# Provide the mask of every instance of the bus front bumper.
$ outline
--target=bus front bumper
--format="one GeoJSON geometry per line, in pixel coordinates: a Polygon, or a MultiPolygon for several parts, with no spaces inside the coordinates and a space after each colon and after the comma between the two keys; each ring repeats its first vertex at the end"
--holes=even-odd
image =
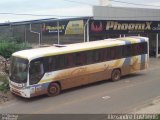
{"type": "Polygon", "coordinates": [[[22,97],[26,98],[30,98],[31,97],[30,92],[30,90],[28,89],[17,89],[10,86],[10,91],[15,94],[22,97]]]}

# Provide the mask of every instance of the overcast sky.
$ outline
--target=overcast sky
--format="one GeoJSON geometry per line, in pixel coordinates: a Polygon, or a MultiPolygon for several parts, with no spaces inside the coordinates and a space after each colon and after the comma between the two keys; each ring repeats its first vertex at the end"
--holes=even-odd
{"type": "MultiPolygon", "coordinates": [[[[99,5],[99,0],[0,0],[0,23],[7,22],[23,21],[28,20],[42,19],[49,18],[62,17],[69,16],[73,17],[80,16],[91,16],[92,14],[92,5],[99,5]],[[45,15],[52,15],[50,16],[31,16],[19,15],[3,14],[5,13],[26,14],[45,15]]],[[[160,9],[160,4],[160,0],[116,0],[118,1],[135,3],[149,5],[154,5],[159,6],[155,8],[160,9]]],[[[144,6],[133,5],[125,4],[121,3],[112,1],[112,3],[111,1],[112,6],[131,7],[146,7],[144,6]]],[[[154,8],[153,6],[145,6],[147,7],[154,8]]]]}

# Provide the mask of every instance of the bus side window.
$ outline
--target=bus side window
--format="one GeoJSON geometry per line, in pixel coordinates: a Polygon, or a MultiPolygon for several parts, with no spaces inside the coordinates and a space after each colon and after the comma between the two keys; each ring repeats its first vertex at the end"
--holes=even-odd
{"type": "Polygon", "coordinates": [[[104,61],[109,60],[110,60],[110,48],[106,48],[104,49],[103,50],[103,57],[104,61]]]}
{"type": "Polygon", "coordinates": [[[122,46],[116,46],[115,51],[116,49],[116,59],[118,59],[122,58],[122,46]]]}
{"type": "Polygon", "coordinates": [[[74,67],[75,65],[75,59],[74,55],[76,55],[72,53],[65,56],[68,58],[66,58],[67,60],[67,66],[70,67],[74,67]]]}
{"type": "Polygon", "coordinates": [[[47,65],[48,69],[47,69],[49,72],[53,70],[52,67],[53,67],[52,58],[53,57],[48,57],[47,61],[48,61],[47,65]]]}
{"type": "Polygon", "coordinates": [[[132,46],[133,48],[133,55],[138,55],[142,54],[142,50],[143,52],[142,48],[143,49],[141,45],[141,43],[138,43],[132,46]]]}
{"type": "Polygon", "coordinates": [[[48,71],[50,71],[50,72],[54,70],[55,63],[55,59],[53,57],[49,57],[48,60],[48,71]]]}
{"type": "Polygon", "coordinates": [[[92,64],[93,62],[93,55],[94,55],[93,51],[87,51],[86,54],[86,60],[87,64],[92,64]]]}
{"type": "Polygon", "coordinates": [[[143,53],[145,54],[149,53],[148,52],[147,46],[148,48],[147,43],[146,41],[144,44],[143,42],[143,53]]]}
{"type": "Polygon", "coordinates": [[[84,52],[79,52],[78,54],[77,52],[75,56],[76,60],[76,65],[85,65],[86,63],[86,54],[85,56],[84,52]]]}
{"type": "Polygon", "coordinates": [[[48,58],[46,57],[44,58],[43,59],[44,71],[47,72],[48,72],[48,58]]]}
{"type": "Polygon", "coordinates": [[[140,54],[147,54],[147,44],[148,43],[144,42],[139,44],[139,47],[140,51],[139,49],[140,54]]]}
{"type": "Polygon", "coordinates": [[[35,84],[37,84],[43,76],[44,74],[44,66],[42,60],[36,60],[31,62],[29,71],[30,77],[30,85],[35,84]]]}
{"type": "Polygon", "coordinates": [[[98,62],[102,61],[102,59],[101,56],[102,58],[101,51],[102,50],[95,50],[94,53],[94,62],[98,62]]]}
{"type": "Polygon", "coordinates": [[[103,49],[99,49],[99,58],[100,62],[103,62],[104,60],[104,54],[103,49]]]}
{"type": "Polygon", "coordinates": [[[105,49],[103,48],[104,49],[100,49],[100,61],[103,62],[105,61],[105,55],[107,55],[107,53],[105,53],[105,49]]]}
{"type": "Polygon", "coordinates": [[[50,58],[50,62],[49,67],[50,65],[50,70],[53,71],[57,70],[56,65],[56,57],[58,56],[54,56],[50,58]]]}
{"type": "Polygon", "coordinates": [[[132,51],[132,49],[131,45],[125,45],[127,46],[123,46],[123,55],[124,57],[128,57],[132,56],[131,49],[132,51]]]}
{"type": "Polygon", "coordinates": [[[116,51],[115,47],[111,47],[113,48],[110,48],[110,59],[112,60],[116,58],[116,51]]]}
{"type": "Polygon", "coordinates": [[[55,61],[54,57],[50,56],[52,57],[48,57],[44,58],[43,62],[44,60],[44,68],[45,72],[50,72],[55,70],[55,61]]]}
{"type": "Polygon", "coordinates": [[[136,44],[135,49],[135,55],[139,55],[141,53],[141,49],[139,44],[136,44]]]}
{"type": "Polygon", "coordinates": [[[133,44],[132,47],[132,56],[138,55],[137,54],[137,44],[133,44]]]}
{"type": "Polygon", "coordinates": [[[64,69],[66,64],[65,63],[65,56],[63,55],[58,55],[60,56],[55,56],[55,66],[56,70],[59,70],[64,69]]]}
{"type": "Polygon", "coordinates": [[[94,54],[93,58],[94,62],[95,63],[99,61],[99,54],[98,50],[94,50],[94,54]]]}

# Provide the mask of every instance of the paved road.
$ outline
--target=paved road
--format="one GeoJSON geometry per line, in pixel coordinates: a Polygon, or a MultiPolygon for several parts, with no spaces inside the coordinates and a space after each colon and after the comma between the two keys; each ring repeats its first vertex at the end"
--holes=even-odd
{"type": "Polygon", "coordinates": [[[33,113],[31,114],[46,113],[88,113],[86,114],[92,113],[96,114],[97,113],[127,113],[131,112],[147,103],[151,102],[151,101],[159,96],[160,96],[160,58],[159,60],[152,58],[149,70],[130,75],[122,78],[122,80],[115,82],[108,81],[104,81],[94,84],[85,86],[70,90],[65,91],[61,94],[59,96],[53,97],[42,96],[30,99],[24,99],[16,96],[16,100],[10,102],[6,104],[0,106],[0,113],[33,113]]]}

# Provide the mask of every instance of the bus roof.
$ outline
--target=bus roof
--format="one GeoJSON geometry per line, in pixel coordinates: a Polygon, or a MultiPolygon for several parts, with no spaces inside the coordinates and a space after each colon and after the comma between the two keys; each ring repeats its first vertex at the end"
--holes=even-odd
{"type": "Polygon", "coordinates": [[[20,57],[21,58],[28,59],[30,61],[34,59],[47,56],[63,54],[67,53],[71,53],[76,52],[90,50],[101,48],[103,48],[115,46],[130,44],[143,42],[148,41],[148,38],[144,37],[133,36],[133,37],[118,38],[114,39],[108,39],[96,41],[87,42],[83,43],[69,44],[61,46],[54,46],[39,48],[24,50],[13,53],[12,56],[20,57]]]}

